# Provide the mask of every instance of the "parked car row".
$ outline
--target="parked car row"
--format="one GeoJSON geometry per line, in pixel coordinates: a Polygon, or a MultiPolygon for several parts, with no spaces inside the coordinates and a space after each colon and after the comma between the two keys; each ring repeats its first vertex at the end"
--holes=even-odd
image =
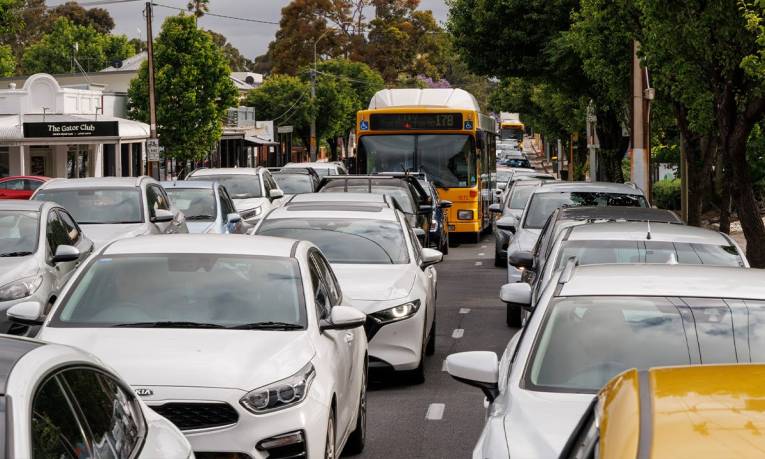
{"type": "Polygon", "coordinates": [[[385,368],[411,384],[424,382],[424,361],[435,349],[437,265],[444,254],[426,246],[436,210],[446,208],[423,176],[324,176],[317,192],[294,190],[287,197],[273,176],[306,177],[316,183],[317,171],[292,165],[274,173],[264,168],[204,169],[192,172],[185,181],[159,183],[147,177],[49,180],[28,201],[0,202],[0,258],[9,268],[0,281],[4,331],[36,338],[7,338],[6,389],[0,396],[14,397],[13,412],[36,407],[30,420],[24,413],[12,418],[24,435],[5,442],[17,449],[16,457],[100,457],[235,458],[338,457],[342,452],[358,453],[365,447],[367,411],[366,394],[369,368],[385,368]]]}

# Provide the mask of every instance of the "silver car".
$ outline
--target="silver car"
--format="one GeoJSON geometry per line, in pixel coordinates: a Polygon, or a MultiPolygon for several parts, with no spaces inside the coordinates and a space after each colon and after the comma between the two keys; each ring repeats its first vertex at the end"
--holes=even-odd
{"type": "Polygon", "coordinates": [[[149,176],[119,178],[115,177],[72,179],[54,179],[43,184],[33,195],[32,200],[55,202],[69,211],[85,233],[99,247],[112,240],[151,234],[163,234],[188,233],[184,215],[173,205],[166,192],[159,183],[149,176]]]}
{"type": "Polygon", "coordinates": [[[45,305],[47,309],[52,305],[61,289],[77,266],[93,251],[94,243],[85,236],[70,214],[59,206],[51,202],[29,201],[0,201],[0,333],[23,333],[27,328],[23,326],[12,327],[6,316],[6,311],[16,304],[32,301],[45,305]]]}
{"type": "Polygon", "coordinates": [[[541,180],[522,180],[514,183],[509,191],[500,203],[491,204],[489,209],[492,213],[499,214],[499,218],[493,220],[493,231],[495,238],[495,266],[499,267],[503,267],[507,265],[507,249],[514,234],[515,229],[526,205],[533,191],[543,183],[541,180]]]}
{"type": "MultiPolygon", "coordinates": [[[[490,402],[485,425],[473,453],[473,458],[557,458],[597,391],[611,378],[627,369],[708,363],[744,363],[765,361],[765,270],[688,265],[598,265],[577,267],[573,265],[554,276],[522,333],[516,333],[499,361],[495,353],[482,351],[454,354],[447,357],[446,370],[459,381],[481,388],[490,402]]],[[[531,294],[527,283],[504,285],[500,295],[503,301],[528,303],[531,294]]]]}
{"type": "Polygon", "coordinates": [[[193,234],[245,234],[253,227],[242,220],[225,187],[216,182],[194,181],[175,181],[161,183],[176,207],[184,214],[189,232],[193,234]]]}

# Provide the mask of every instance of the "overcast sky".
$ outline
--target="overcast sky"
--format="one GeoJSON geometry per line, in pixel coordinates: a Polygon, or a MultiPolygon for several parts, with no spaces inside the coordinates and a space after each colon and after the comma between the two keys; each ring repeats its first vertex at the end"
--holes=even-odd
{"type": "MultiPolygon", "coordinates": [[[[201,26],[223,34],[247,57],[251,59],[265,52],[269,42],[273,40],[279,25],[261,24],[208,16],[204,16],[200,22],[201,26]]],[[[279,22],[281,8],[289,4],[290,0],[210,0],[210,12],[223,15],[279,22]]],[[[145,2],[136,1],[102,6],[108,10],[116,22],[115,33],[124,34],[131,38],[138,37],[145,38],[145,21],[142,14],[145,2]]],[[[447,8],[444,0],[421,0],[421,9],[432,9],[438,22],[445,22],[447,17],[447,8]]],[[[164,18],[172,14],[177,14],[177,10],[155,6],[155,36],[164,18]]],[[[188,0],[156,0],[158,4],[184,9],[188,0]]],[[[49,5],[64,4],[66,0],[48,0],[49,5]]]]}

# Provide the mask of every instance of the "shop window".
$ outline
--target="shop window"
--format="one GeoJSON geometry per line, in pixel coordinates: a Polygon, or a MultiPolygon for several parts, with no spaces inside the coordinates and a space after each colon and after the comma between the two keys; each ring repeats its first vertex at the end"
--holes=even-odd
{"type": "Polygon", "coordinates": [[[132,176],[137,177],[143,175],[144,170],[142,156],[141,147],[141,143],[132,143],[132,165],[133,163],[132,172],[132,176]]]}
{"type": "Polygon", "coordinates": [[[103,144],[103,176],[108,177],[112,177],[116,176],[116,145],[112,144],[103,144]]]}
{"type": "Polygon", "coordinates": [[[130,144],[122,144],[121,147],[120,159],[121,163],[121,175],[124,177],[130,177],[130,168],[131,164],[130,159],[130,144]]]}
{"type": "Polygon", "coordinates": [[[67,178],[84,178],[89,176],[90,167],[89,152],[88,145],[72,145],[68,147],[67,156],[67,178]]]}
{"type": "Polygon", "coordinates": [[[0,147],[0,177],[7,177],[9,174],[10,165],[9,162],[9,147],[0,147]]]}

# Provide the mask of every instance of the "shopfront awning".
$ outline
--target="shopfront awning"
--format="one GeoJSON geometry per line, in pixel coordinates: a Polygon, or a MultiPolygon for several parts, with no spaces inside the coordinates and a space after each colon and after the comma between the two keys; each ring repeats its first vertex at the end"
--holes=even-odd
{"type": "Polygon", "coordinates": [[[108,116],[82,115],[57,115],[25,114],[22,118],[17,115],[10,115],[0,116],[0,142],[11,143],[23,143],[33,141],[37,143],[90,143],[94,142],[143,140],[149,137],[149,125],[138,121],[108,116]],[[109,129],[109,125],[116,127],[109,129]]]}
{"type": "Polygon", "coordinates": [[[255,136],[246,136],[245,135],[244,140],[251,143],[261,145],[279,145],[279,143],[277,142],[272,141],[255,136]]]}

